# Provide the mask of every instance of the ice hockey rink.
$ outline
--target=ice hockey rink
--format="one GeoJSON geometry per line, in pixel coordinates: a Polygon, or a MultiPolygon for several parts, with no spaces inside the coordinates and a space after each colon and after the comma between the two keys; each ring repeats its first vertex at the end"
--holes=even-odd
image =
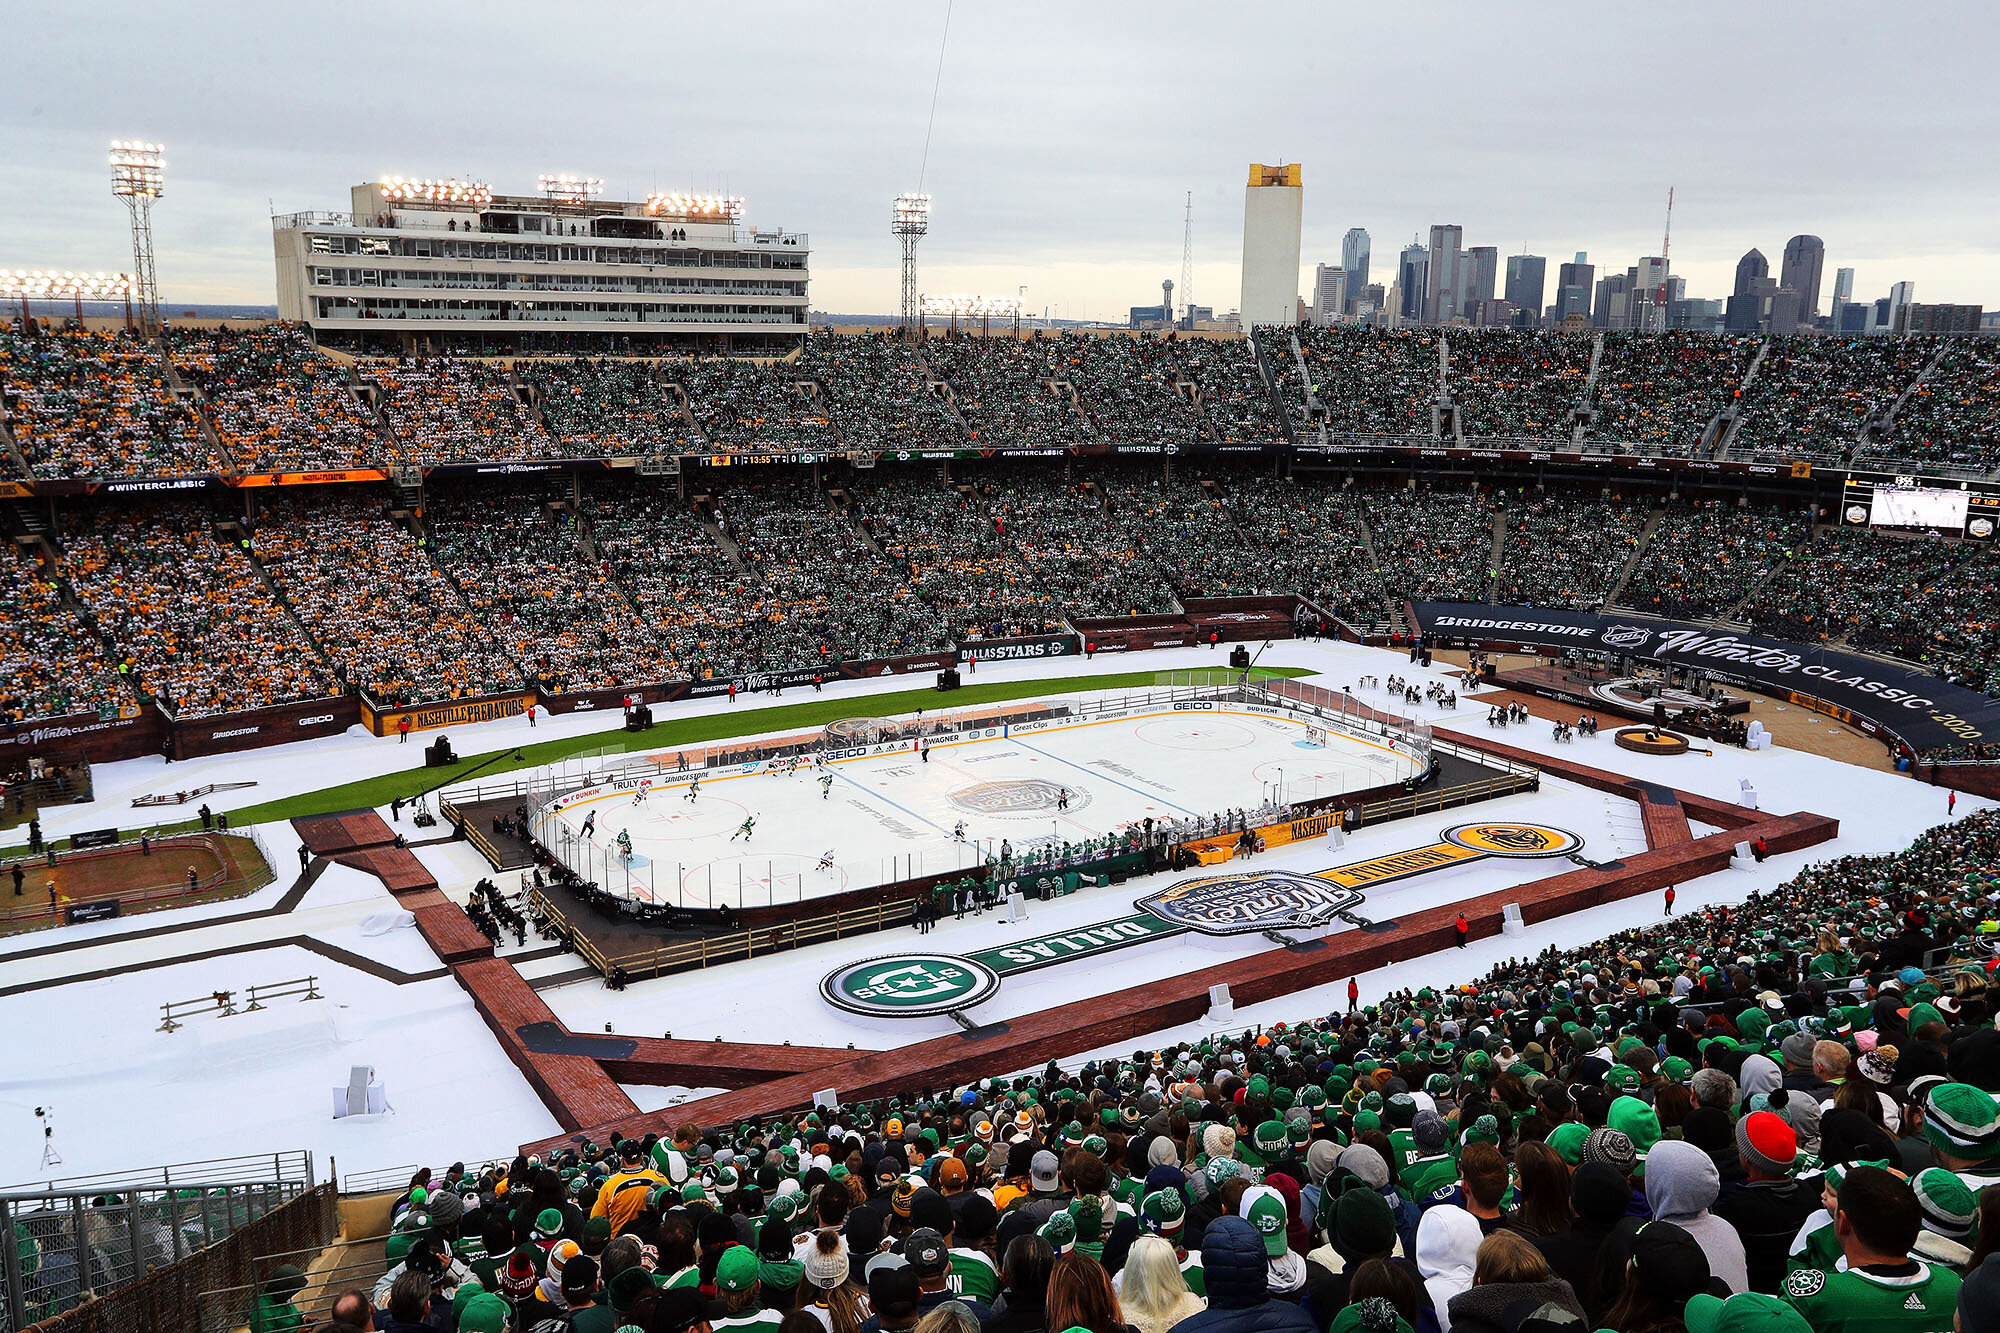
{"type": "Polygon", "coordinates": [[[820,770],[807,761],[772,772],[760,763],[690,775],[671,773],[647,788],[611,783],[565,795],[542,830],[565,862],[606,888],[647,901],[696,908],[776,905],[979,864],[989,857],[1098,838],[1147,821],[1181,821],[1376,788],[1417,774],[1420,761],[1383,740],[1325,727],[1309,742],[1310,716],[1200,701],[1135,708],[1126,716],[990,728],[990,734],[832,760],[820,770]]]}

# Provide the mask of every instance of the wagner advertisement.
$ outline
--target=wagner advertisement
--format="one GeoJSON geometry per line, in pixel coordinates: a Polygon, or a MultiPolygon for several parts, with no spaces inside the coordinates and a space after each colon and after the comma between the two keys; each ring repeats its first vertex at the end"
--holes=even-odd
{"type": "Polygon", "coordinates": [[[1436,647],[1464,641],[1494,645],[1519,645],[1534,651],[1557,652],[1565,648],[1619,654],[1706,673],[1716,679],[1781,697],[1803,695],[1869,722],[1921,752],[1955,746],[1988,743],[2000,737],[2000,699],[1877,660],[1693,624],[1558,610],[1477,604],[1413,603],[1417,622],[1436,647]]]}

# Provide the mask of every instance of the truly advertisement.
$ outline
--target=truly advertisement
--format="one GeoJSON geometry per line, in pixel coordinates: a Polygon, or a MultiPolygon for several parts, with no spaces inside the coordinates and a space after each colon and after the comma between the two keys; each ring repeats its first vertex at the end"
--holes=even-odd
{"type": "Polygon", "coordinates": [[[1802,694],[1872,722],[1921,751],[1990,741],[2000,735],[2000,700],[1916,671],[1868,658],[1680,622],[1627,619],[1582,612],[1460,603],[1413,603],[1414,612],[1424,633],[1446,639],[1517,642],[1538,649],[1574,648],[1632,656],[1702,672],[1781,697],[1802,694]]]}

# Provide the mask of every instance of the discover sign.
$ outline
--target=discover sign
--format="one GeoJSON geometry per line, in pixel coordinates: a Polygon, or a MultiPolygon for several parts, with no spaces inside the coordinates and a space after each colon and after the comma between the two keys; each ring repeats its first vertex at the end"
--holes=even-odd
{"type": "Polygon", "coordinates": [[[1864,657],[1681,622],[1608,616],[1575,611],[1462,603],[1412,603],[1419,627],[1435,646],[1454,641],[1552,651],[1568,648],[1629,656],[1705,673],[1716,679],[1781,697],[1803,695],[1900,739],[1917,752],[1991,741],[2000,735],[2000,700],[1922,673],[1864,657]]]}

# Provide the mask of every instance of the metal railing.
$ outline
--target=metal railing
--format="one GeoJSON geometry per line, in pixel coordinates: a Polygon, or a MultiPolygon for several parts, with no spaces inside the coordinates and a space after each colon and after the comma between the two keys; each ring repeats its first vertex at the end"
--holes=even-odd
{"type": "MultiPolygon", "coordinates": [[[[147,1264],[120,1281],[96,1267],[79,1272],[64,1256],[84,1255],[97,1265],[101,1260],[100,1239],[115,1245],[117,1237],[83,1227],[75,1249],[44,1249],[8,1244],[10,1281],[17,1265],[34,1265],[7,1294],[21,1304],[0,1304],[6,1320],[0,1333],[23,1329],[34,1319],[36,1333],[202,1333],[203,1294],[256,1281],[259,1257],[316,1252],[334,1241],[339,1231],[338,1197],[331,1183],[302,1188],[247,1217],[239,1214],[233,1226],[202,1247],[188,1248],[167,1220],[150,1226],[143,1217],[128,1233],[138,1238],[132,1250],[147,1264]]],[[[113,1223],[118,1209],[103,1209],[96,1215],[113,1223]]],[[[218,1205],[212,1197],[179,1203],[218,1205]]],[[[143,1215],[144,1209],[133,1204],[124,1211],[143,1215]]]]}
{"type": "Polygon", "coordinates": [[[293,1151],[46,1182],[0,1192],[0,1237],[10,1238],[0,1249],[0,1328],[10,1330],[66,1312],[93,1297],[100,1302],[135,1280],[204,1252],[314,1189],[311,1154],[293,1151]]]}

